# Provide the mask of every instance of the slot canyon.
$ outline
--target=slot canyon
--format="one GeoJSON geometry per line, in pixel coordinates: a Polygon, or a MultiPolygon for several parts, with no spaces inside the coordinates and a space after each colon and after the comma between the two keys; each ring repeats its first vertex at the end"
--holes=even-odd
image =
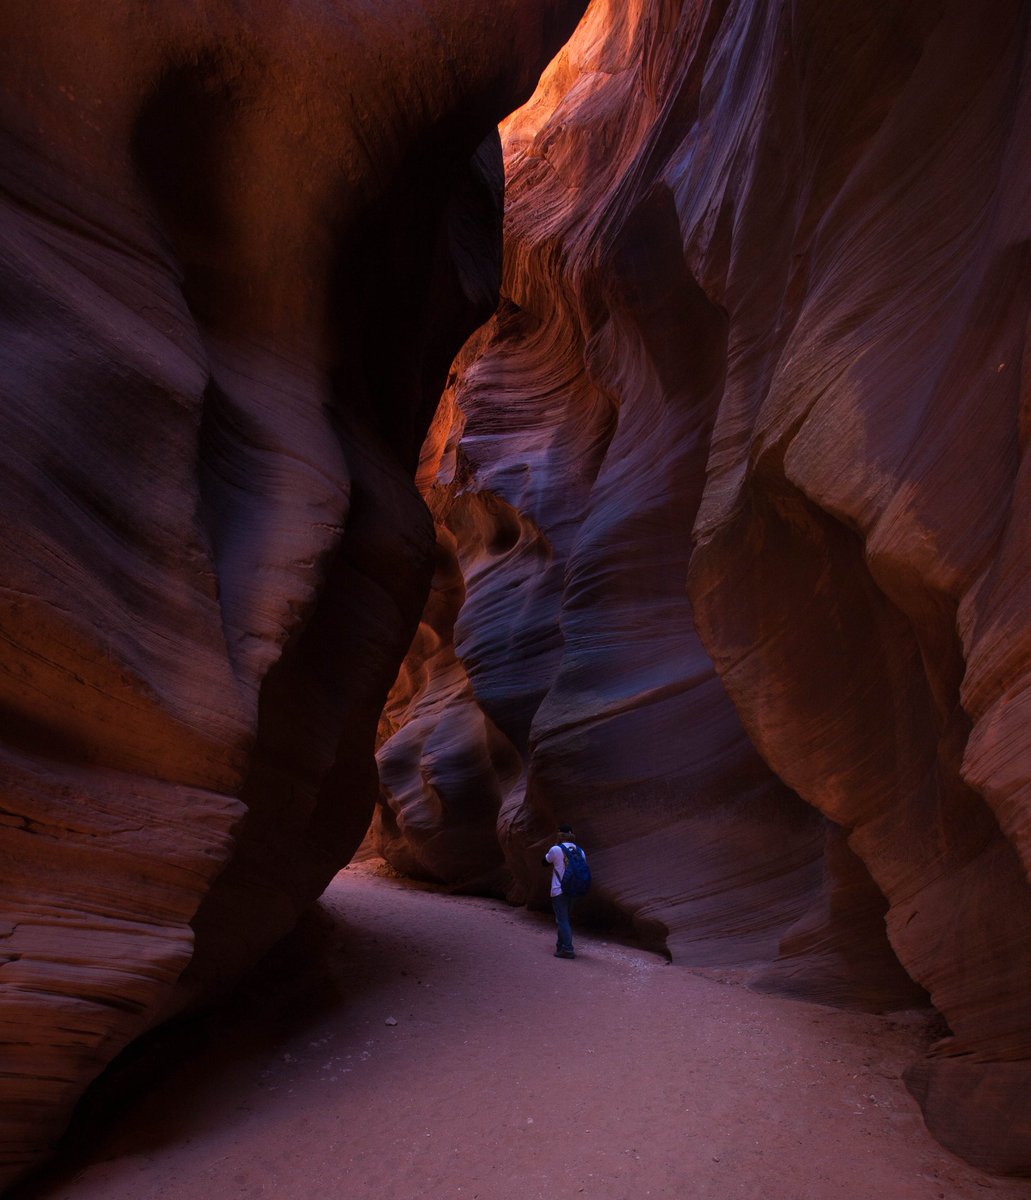
{"type": "Polygon", "coordinates": [[[871,1015],[920,1010],[938,1031],[905,1076],[932,1136],[976,1169],[1031,1176],[1031,377],[1031,13],[1021,0],[925,0],[867,6],[815,0],[207,0],[6,2],[0,15],[0,321],[2,547],[0,694],[0,1190],[46,1161],[89,1085],[137,1038],[225,1001],[360,851],[421,885],[546,911],[541,857],[559,820],[573,823],[596,877],[584,920],[742,990],[871,1015]]]}

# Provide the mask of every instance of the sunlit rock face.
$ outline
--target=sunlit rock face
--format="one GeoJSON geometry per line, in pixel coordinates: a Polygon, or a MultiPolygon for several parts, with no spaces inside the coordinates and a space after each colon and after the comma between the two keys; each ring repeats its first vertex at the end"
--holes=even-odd
{"type": "Polygon", "coordinates": [[[691,963],[761,963],[757,984],[871,1008],[910,1002],[925,989],[952,1029],[910,1078],[933,1131],[955,1150],[988,1167],[1031,1172],[1031,620],[1031,486],[1027,464],[1031,101],[1026,8],[1017,0],[974,6],[958,0],[886,6],[596,2],[530,103],[504,127],[509,196],[503,305],[462,358],[422,463],[439,530],[435,598],[388,707],[381,767],[380,843],[408,869],[461,886],[486,884],[517,898],[541,894],[541,840],[558,816],[572,821],[591,852],[602,896],[691,963]]]}
{"type": "Polygon", "coordinates": [[[496,122],[524,99],[584,8],[561,0],[178,3],[12,3],[0,15],[3,94],[0,100],[0,321],[3,664],[0,670],[0,846],[1,1179],[9,1179],[51,1143],[84,1085],[128,1040],[159,1018],[223,986],[279,936],[352,853],[367,826],[377,787],[372,754],[378,713],[417,623],[432,569],[433,525],[412,481],[419,448],[456,349],[497,303],[502,177],[496,122]]]}

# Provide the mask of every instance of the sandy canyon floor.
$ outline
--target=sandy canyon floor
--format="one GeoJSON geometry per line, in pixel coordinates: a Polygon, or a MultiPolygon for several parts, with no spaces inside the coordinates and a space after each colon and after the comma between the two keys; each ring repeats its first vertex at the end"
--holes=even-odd
{"type": "Polygon", "coordinates": [[[554,959],[551,921],[491,901],[437,894],[395,881],[374,864],[357,864],[339,874],[317,910],[222,1012],[163,1036],[135,1068],[147,1084],[129,1088],[133,1068],[122,1068],[120,1115],[87,1123],[55,1168],[17,1191],[18,1200],[205,1200],[215,1197],[297,1200],[608,1200],[972,1200],[989,1196],[1031,1198],[1031,1182],[990,1178],[954,1158],[930,1138],[900,1076],[925,1034],[922,1014],[869,1017],[761,995],[670,965],[655,955],[580,933],[576,962],[554,959]]]}

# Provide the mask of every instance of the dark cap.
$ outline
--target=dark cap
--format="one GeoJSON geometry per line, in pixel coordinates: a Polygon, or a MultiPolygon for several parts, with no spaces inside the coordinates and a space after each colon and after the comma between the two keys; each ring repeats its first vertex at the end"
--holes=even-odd
{"type": "Polygon", "coordinates": [[[570,835],[574,832],[572,826],[567,824],[563,824],[558,827],[558,832],[565,834],[570,834],[570,835]]]}

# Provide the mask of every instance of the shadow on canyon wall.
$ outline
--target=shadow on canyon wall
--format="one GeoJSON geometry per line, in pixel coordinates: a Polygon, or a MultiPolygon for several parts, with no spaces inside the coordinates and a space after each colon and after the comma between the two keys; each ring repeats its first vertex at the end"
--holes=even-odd
{"type": "Polygon", "coordinates": [[[932,1131],[959,1154],[993,1170],[1031,1173],[1031,825],[1028,425],[1029,15],[1019,0],[928,0],[869,11],[842,4],[657,0],[351,4],[151,6],[145,19],[128,0],[89,13],[63,0],[43,21],[26,0],[4,8],[2,136],[3,508],[3,925],[0,1029],[10,1061],[1,1102],[0,1176],[11,1180],[48,1149],[86,1084],[125,1046],[157,1024],[221,995],[288,930],[359,844],[374,808],[373,845],[406,874],[523,903],[543,902],[539,856],[557,817],[574,822],[600,879],[596,907],[694,966],[745,968],[759,986],[878,1012],[930,999],[950,1029],[910,1075],[932,1131]],[[502,272],[499,119],[531,97],[502,127],[507,184],[502,272]]]}
{"type": "Polygon", "coordinates": [[[949,1028],[909,1079],[933,1131],[958,1153],[993,1169],[1031,1171],[1031,1110],[1027,1106],[1031,910],[1026,825],[1031,756],[1024,720],[1031,654],[1026,615],[1031,566],[1026,488],[1028,269],[1028,14],[1020,3],[992,4],[990,14],[938,1],[873,13],[840,5],[594,4],[528,104],[502,127],[509,181],[502,306],[459,356],[423,456],[419,481],[437,523],[438,560],[431,599],[382,721],[375,845],[405,872],[541,903],[537,860],[556,819],[570,820],[593,855],[605,900],[663,935],[676,962],[746,967],[757,986],[875,1011],[931,1000],[949,1028]]]}

